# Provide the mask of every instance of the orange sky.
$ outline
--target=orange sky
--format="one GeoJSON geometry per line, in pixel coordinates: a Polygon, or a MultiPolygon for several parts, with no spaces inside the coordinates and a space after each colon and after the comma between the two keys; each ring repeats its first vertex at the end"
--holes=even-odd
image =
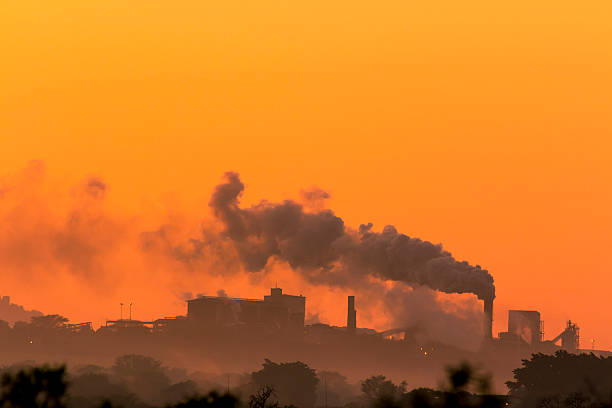
{"type": "MultiPolygon", "coordinates": [[[[227,169],[240,172],[247,186],[244,203],[296,197],[300,189],[315,185],[332,192],[328,205],[352,227],[372,221],[378,229],[393,223],[403,233],[442,244],[458,258],[487,267],[496,279],[495,332],[505,329],[507,308],[538,309],[543,315],[547,339],[556,335],[569,317],[580,324],[583,347],[595,336],[597,347],[612,349],[610,293],[612,264],[609,248],[612,214],[612,3],[608,1],[428,1],[234,1],[35,1],[23,0],[0,5],[0,174],[16,174],[33,158],[44,161],[50,180],[71,185],[89,175],[101,176],[110,186],[106,205],[112,214],[157,214],[172,209],[194,219],[207,215],[209,194],[227,169]]],[[[70,285],[49,292],[40,287],[30,289],[5,274],[0,279],[0,291],[31,307],[47,307],[57,301],[60,312],[86,319],[87,295],[73,303],[70,285]]],[[[143,289],[138,300],[143,314],[161,313],[143,289]]],[[[236,294],[260,297],[261,292],[241,285],[236,294]]],[[[128,296],[108,290],[105,306],[128,296]]],[[[137,287],[142,277],[134,276],[127,280],[137,287]]]]}

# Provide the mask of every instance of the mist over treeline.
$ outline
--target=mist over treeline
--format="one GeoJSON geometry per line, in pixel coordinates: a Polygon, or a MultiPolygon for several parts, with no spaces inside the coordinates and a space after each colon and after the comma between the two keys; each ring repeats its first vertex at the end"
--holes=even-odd
{"type": "MultiPolygon", "coordinates": [[[[395,383],[380,373],[354,382],[349,381],[341,372],[318,370],[300,361],[286,362],[274,362],[266,358],[256,370],[249,372],[208,373],[200,370],[190,371],[165,365],[162,361],[141,354],[127,354],[116,357],[110,366],[90,364],[70,365],[38,365],[26,362],[1,367],[0,404],[21,407],[31,406],[41,402],[47,406],[78,408],[96,408],[104,405],[128,408],[143,407],[165,407],[186,404],[199,407],[206,401],[233,400],[234,406],[246,406],[250,408],[295,407],[305,408],[326,407],[342,407],[367,408],[379,405],[381,401],[407,399],[410,395],[407,383],[403,381],[395,383]]],[[[433,395],[442,395],[441,391],[427,390],[433,395]]],[[[467,389],[468,385],[466,380],[460,387],[467,389]]]]}
{"type": "Polygon", "coordinates": [[[352,383],[341,372],[320,370],[300,361],[278,362],[265,359],[257,369],[249,372],[212,374],[197,370],[191,371],[170,367],[151,357],[139,354],[119,355],[109,367],[91,364],[71,365],[35,365],[29,362],[0,367],[0,406],[18,408],[59,407],[76,408],[120,407],[129,408],[162,407],[185,408],[189,407],[262,408],[296,407],[300,408],[333,407],[356,408],[408,408],[477,407],[498,408],[510,406],[524,408],[558,407],[585,408],[603,408],[612,405],[612,357],[598,357],[592,354],[577,355],[559,351],[553,355],[533,354],[513,370],[513,380],[506,383],[507,390],[494,392],[491,388],[491,374],[466,362],[449,365],[440,371],[438,385],[433,388],[414,387],[405,381],[394,381],[379,372],[352,383]]]}
{"type": "Polygon", "coordinates": [[[416,327],[421,337],[475,349],[482,338],[482,314],[478,299],[492,299],[495,295],[492,277],[485,269],[456,259],[440,245],[402,234],[390,224],[377,231],[364,214],[365,224],[352,228],[324,204],[330,193],[317,188],[302,191],[299,198],[275,203],[264,200],[244,208],[239,201],[245,186],[238,173],[227,172],[198,219],[177,213],[178,209],[164,209],[154,224],[137,214],[118,213],[109,209],[105,202],[112,189],[101,177],[86,177],[68,188],[60,188],[47,177],[44,163],[36,160],[20,172],[0,179],[0,260],[2,290],[9,290],[39,309],[43,305],[63,314],[87,320],[115,317],[116,299],[124,299],[127,293],[147,316],[184,314],[184,293],[214,294],[220,289],[230,296],[260,297],[252,288],[263,289],[273,280],[280,280],[287,290],[302,293],[308,298],[307,309],[311,317],[327,321],[341,319],[344,313],[334,312],[344,305],[346,293],[357,295],[359,325],[377,328],[416,327]],[[441,292],[475,296],[441,296],[441,292]],[[30,287],[27,292],[19,289],[25,281],[30,287]],[[149,302],[152,296],[162,301],[149,302]],[[85,298],[86,304],[77,306],[85,298]]]}
{"type": "MultiPolygon", "coordinates": [[[[110,366],[90,364],[68,365],[38,365],[29,361],[1,367],[0,373],[5,380],[0,386],[0,399],[11,395],[11,387],[15,388],[21,385],[27,393],[32,394],[47,387],[53,389],[48,393],[57,398],[56,402],[69,407],[98,407],[105,402],[126,408],[137,407],[158,407],[181,403],[189,399],[196,399],[211,393],[218,395],[227,394],[246,405],[253,405],[248,401],[268,389],[270,393],[265,397],[268,403],[309,408],[322,405],[341,406],[361,400],[361,382],[351,382],[342,374],[334,371],[316,370],[299,361],[278,363],[265,359],[257,370],[250,372],[211,373],[199,370],[191,371],[166,365],[154,358],[138,354],[119,355],[110,366]]],[[[383,386],[385,378],[378,376],[375,380],[383,386]]],[[[37,395],[28,395],[34,399],[37,395]]],[[[22,395],[23,400],[29,398],[22,395]]]]}

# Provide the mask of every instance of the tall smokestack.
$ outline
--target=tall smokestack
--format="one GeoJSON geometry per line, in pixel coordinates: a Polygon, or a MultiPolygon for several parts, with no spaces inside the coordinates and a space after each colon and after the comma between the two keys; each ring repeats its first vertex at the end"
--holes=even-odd
{"type": "Polygon", "coordinates": [[[492,334],[493,312],[493,298],[484,299],[484,309],[485,321],[484,334],[486,340],[492,339],[492,334]]]}
{"type": "Polygon", "coordinates": [[[348,296],[348,302],[347,325],[347,331],[353,333],[355,332],[356,328],[356,318],[355,301],[355,297],[353,296],[348,296]]]}

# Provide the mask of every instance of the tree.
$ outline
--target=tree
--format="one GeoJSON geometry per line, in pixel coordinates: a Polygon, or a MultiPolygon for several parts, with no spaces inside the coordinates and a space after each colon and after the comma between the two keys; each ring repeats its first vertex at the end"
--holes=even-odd
{"type": "Polygon", "coordinates": [[[260,389],[265,386],[273,387],[277,401],[281,405],[295,405],[301,408],[313,408],[316,401],[316,389],[319,381],[316,375],[315,371],[302,362],[282,363],[278,364],[266,359],[263,365],[263,369],[251,374],[254,385],[260,389]]]}
{"type": "Polygon", "coordinates": [[[593,354],[571,354],[564,351],[557,351],[553,356],[540,353],[532,355],[530,359],[522,360],[522,366],[513,370],[515,380],[506,382],[510,395],[522,400],[525,405],[541,404],[550,405],[557,405],[562,401],[568,406],[578,406],[594,404],[608,404],[612,402],[610,392],[612,388],[612,357],[598,357],[593,354]]]}
{"type": "Polygon", "coordinates": [[[169,407],[170,408],[238,408],[239,402],[236,397],[230,394],[223,394],[221,395],[215,392],[211,392],[205,396],[191,398],[185,401],[169,407]]]}
{"type": "Polygon", "coordinates": [[[362,382],[362,389],[367,407],[382,408],[501,408],[507,403],[504,397],[488,394],[488,377],[469,365],[465,363],[447,368],[447,384],[442,391],[425,388],[416,389],[405,393],[405,382],[397,386],[381,375],[371,377],[362,382]],[[470,393],[471,389],[478,393],[470,393]]]}
{"type": "Polygon", "coordinates": [[[343,406],[349,402],[357,396],[359,392],[359,386],[353,384],[349,384],[346,377],[338,372],[330,371],[317,371],[317,376],[319,380],[317,391],[317,406],[323,406],[325,405],[335,407],[343,406]]]}
{"type": "Polygon", "coordinates": [[[497,408],[501,408],[503,401],[499,397],[489,394],[490,388],[490,384],[488,375],[479,373],[477,369],[465,362],[455,366],[447,367],[447,390],[443,395],[443,399],[445,407],[464,407],[475,406],[497,408]],[[473,394],[469,391],[476,392],[473,394]]]}
{"type": "Polygon", "coordinates": [[[198,393],[198,388],[195,382],[190,380],[186,380],[170,385],[169,387],[162,391],[162,401],[166,404],[174,404],[187,398],[195,397],[198,393]]]}
{"type": "Polygon", "coordinates": [[[488,394],[490,390],[489,374],[482,372],[465,362],[455,366],[450,366],[446,368],[447,378],[448,383],[447,387],[449,392],[458,393],[471,391],[480,394],[488,394]]]}
{"type": "MultiPolygon", "coordinates": [[[[253,394],[249,398],[249,403],[248,401],[249,408],[266,408],[266,405],[266,404],[270,397],[274,394],[274,390],[272,387],[265,385],[259,389],[253,394]]],[[[269,407],[277,407],[279,403],[274,403],[276,404],[271,404],[267,405],[269,407]]]]}
{"type": "Polygon", "coordinates": [[[122,384],[112,382],[108,375],[100,371],[86,369],[82,370],[80,375],[70,377],[70,391],[68,397],[68,405],[72,407],[87,408],[99,408],[105,401],[114,406],[127,407],[136,405],[137,400],[136,396],[132,393],[122,384]]]}
{"type": "Polygon", "coordinates": [[[63,328],[68,321],[68,319],[60,315],[54,314],[52,315],[36,316],[31,318],[31,325],[36,328],[47,329],[54,329],[63,328]]]}
{"type": "Polygon", "coordinates": [[[361,389],[366,399],[370,400],[374,400],[382,398],[389,398],[396,397],[404,393],[406,388],[406,383],[403,382],[396,386],[392,381],[386,379],[386,377],[382,375],[376,375],[378,376],[373,376],[365,380],[361,383],[361,389]]]}
{"type": "Polygon", "coordinates": [[[132,354],[117,357],[111,371],[120,378],[123,383],[132,391],[148,402],[153,403],[157,401],[163,396],[160,394],[170,386],[170,380],[160,362],[151,357],[140,355],[132,354]]]}
{"type": "Polygon", "coordinates": [[[400,399],[405,392],[406,386],[405,381],[397,385],[382,375],[377,375],[368,378],[361,383],[361,388],[366,405],[380,407],[394,407],[400,405],[400,399]]]}
{"type": "Polygon", "coordinates": [[[17,371],[17,374],[6,373],[2,376],[0,399],[0,407],[5,408],[65,408],[65,396],[67,385],[65,378],[66,372],[64,366],[56,368],[51,368],[44,366],[17,371]]]}

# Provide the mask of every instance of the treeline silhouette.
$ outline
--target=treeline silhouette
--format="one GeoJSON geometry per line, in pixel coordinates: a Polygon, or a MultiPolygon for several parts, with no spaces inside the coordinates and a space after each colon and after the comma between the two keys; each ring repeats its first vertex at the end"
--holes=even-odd
{"type": "Polygon", "coordinates": [[[74,325],[68,324],[68,319],[60,315],[55,314],[51,315],[32,316],[30,321],[17,321],[12,326],[6,321],[0,319],[0,338],[2,339],[4,347],[11,350],[30,349],[41,345],[62,347],[71,346],[83,341],[83,339],[94,335],[94,331],[90,324],[86,324],[74,325]]]}
{"type": "Polygon", "coordinates": [[[511,398],[526,407],[556,408],[561,407],[578,408],[585,407],[594,408],[612,407],[612,357],[598,357],[593,354],[571,354],[565,351],[557,351],[554,355],[534,354],[530,359],[522,360],[522,366],[513,370],[515,380],[506,382],[511,398]]]}
{"type": "Polygon", "coordinates": [[[360,382],[359,386],[351,386],[341,374],[327,371],[318,372],[301,362],[276,363],[266,359],[260,370],[232,378],[235,384],[221,384],[211,377],[203,378],[201,373],[188,376],[181,370],[164,367],[160,362],[150,357],[139,355],[126,355],[118,357],[110,368],[91,365],[78,367],[69,371],[64,367],[18,365],[3,368],[0,392],[0,408],[191,408],[208,407],[231,408],[312,408],[316,407],[373,408],[500,408],[508,406],[531,408],[595,408],[612,407],[612,358],[600,358],[591,354],[576,355],[560,352],[554,355],[535,354],[514,371],[514,380],[507,383],[509,390],[508,396],[491,394],[489,376],[466,363],[447,368],[445,380],[438,389],[420,388],[409,390],[406,382],[395,383],[381,374],[372,376],[360,382]]]}

